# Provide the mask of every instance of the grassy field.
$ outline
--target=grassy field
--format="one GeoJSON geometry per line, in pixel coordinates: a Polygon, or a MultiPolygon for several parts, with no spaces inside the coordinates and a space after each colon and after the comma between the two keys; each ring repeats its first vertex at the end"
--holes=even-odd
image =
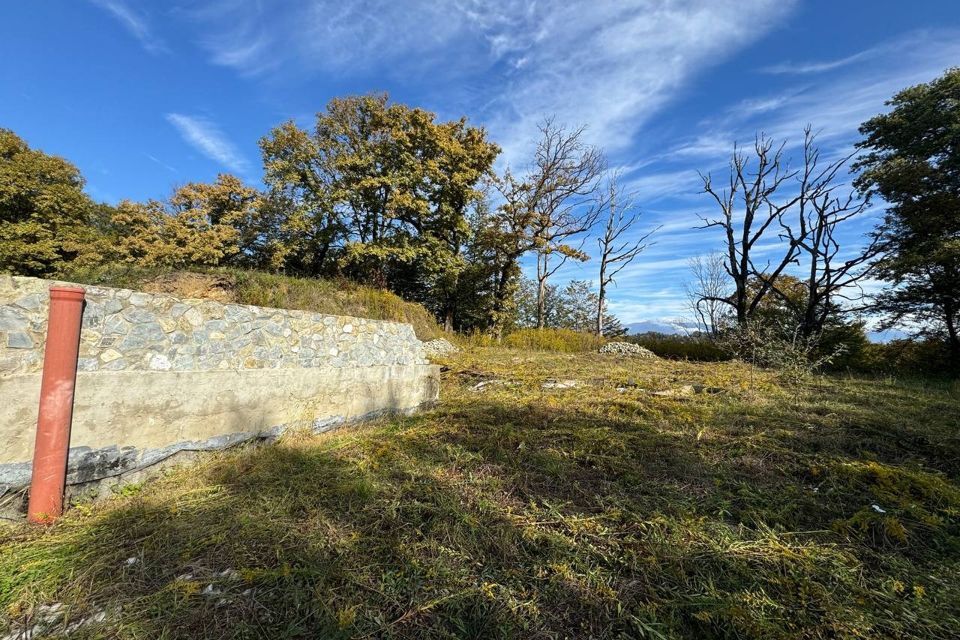
{"type": "Polygon", "coordinates": [[[385,420],[320,436],[291,435],[276,445],[226,452],[100,503],[78,506],[49,530],[7,524],[0,534],[0,603],[6,624],[27,625],[46,618],[52,637],[71,627],[74,637],[145,638],[254,637],[375,638],[960,638],[960,390],[957,386],[879,380],[823,378],[795,387],[738,363],[697,364],[474,347],[446,362],[441,405],[418,416],[385,420]]]}

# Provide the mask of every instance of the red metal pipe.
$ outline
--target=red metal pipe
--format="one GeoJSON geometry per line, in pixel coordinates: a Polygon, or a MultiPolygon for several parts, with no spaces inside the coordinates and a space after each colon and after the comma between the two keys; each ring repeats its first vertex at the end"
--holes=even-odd
{"type": "Polygon", "coordinates": [[[28,510],[28,521],[36,523],[51,523],[62,514],[79,345],[85,289],[76,287],[51,286],[50,301],[36,436],[28,510]]]}

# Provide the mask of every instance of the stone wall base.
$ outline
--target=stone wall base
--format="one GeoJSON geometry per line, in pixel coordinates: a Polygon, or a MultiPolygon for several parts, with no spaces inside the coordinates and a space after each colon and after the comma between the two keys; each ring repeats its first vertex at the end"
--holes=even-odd
{"type": "MultiPolygon", "coordinates": [[[[128,478],[133,473],[200,452],[226,448],[244,442],[273,439],[290,428],[308,428],[320,432],[345,423],[388,413],[410,413],[437,400],[439,392],[439,367],[432,365],[396,365],[349,368],[273,369],[191,372],[157,371],[79,372],[77,382],[67,480],[72,489],[122,476],[128,478]]],[[[41,375],[26,374],[0,379],[0,421],[6,439],[0,455],[0,497],[0,504],[21,493],[29,483],[41,375]]]]}

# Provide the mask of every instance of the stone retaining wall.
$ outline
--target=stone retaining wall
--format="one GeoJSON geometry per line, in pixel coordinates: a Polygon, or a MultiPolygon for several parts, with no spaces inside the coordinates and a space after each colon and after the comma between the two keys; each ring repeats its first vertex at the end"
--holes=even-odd
{"type": "MultiPolygon", "coordinates": [[[[428,364],[421,344],[408,324],[180,298],[104,287],[86,286],[69,468],[71,482],[85,482],[144,468],[175,451],[216,448],[247,439],[273,436],[289,427],[304,426],[319,429],[389,411],[409,412],[438,398],[438,369],[428,364]]],[[[0,275],[0,433],[0,492],[28,484],[36,420],[51,281],[0,275]]]]}
{"type": "MultiPolygon", "coordinates": [[[[353,367],[357,366],[426,364],[424,352],[410,325],[348,317],[179,298],[120,289],[87,286],[78,371],[162,370],[192,371],[278,368],[353,367]]],[[[50,281],[0,275],[0,375],[41,371],[50,281]]]]}

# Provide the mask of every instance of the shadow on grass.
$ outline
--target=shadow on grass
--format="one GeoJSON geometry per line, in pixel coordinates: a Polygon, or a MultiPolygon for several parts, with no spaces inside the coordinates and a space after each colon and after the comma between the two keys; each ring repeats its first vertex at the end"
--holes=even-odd
{"type": "MultiPolygon", "coordinates": [[[[477,399],[450,408],[313,438],[290,437],[277,445],[228,453],[195,468],[179,471],[113,504],[96,506],[89,515],[73,514],[47,533],[6,540],[0,560],[0,594],[13,620],[29,618],[28,601],[63,602],[74,622],[105,606],[107,621],[78,628],[75,637],[375,637],[380,638],[725,637],[946,637],[960,630],[950,573],[956,568],[956,529],[929,524],[944,545],[924,547],[923,569],[914,568],[910,546],[878,548],[831,530],[836,519],[859,509],[869,492],[855,466],[846,476],[825,470],[838,491],[816,490],[806,451],[786,449],[796,431],[772,436],[760,455],[750,425],[735,426],[736,440],[711,442],[683,433],[662,433],[625,414],[636,407],[606,407],[605,412],[477,399]],[[926,599],[912,590],[915,576],[936,566],[926,599]],[[871,575],[870,563],[887,562],[871,575]]],[[[947,485],[914,496],[937,514],[957,507],[947,485]]],[[[829,445],[839,464],[846,464],[847,442],[829,445]]]]}

